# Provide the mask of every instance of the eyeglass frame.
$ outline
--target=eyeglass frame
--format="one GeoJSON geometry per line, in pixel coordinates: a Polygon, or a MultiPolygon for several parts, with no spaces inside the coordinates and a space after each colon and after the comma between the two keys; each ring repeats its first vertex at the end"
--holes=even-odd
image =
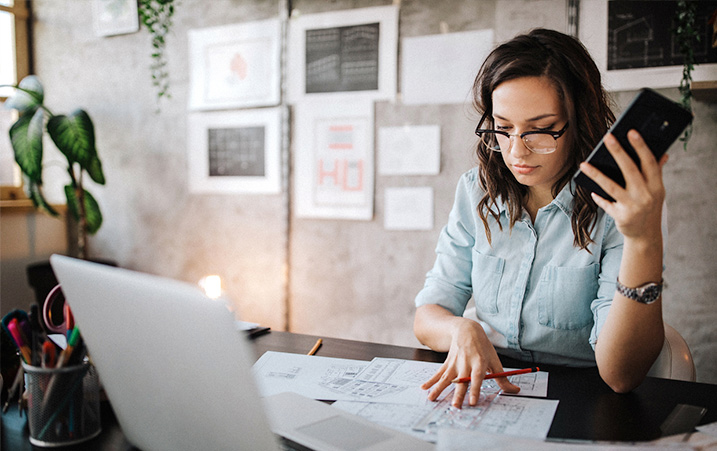
{"type": "MultiPolygon", "coordinates": [[[[553,153],[557,148],[557,141],[566,131],[570,122],[568,121],[561,130],[557,131],[543,130],[538,130],[528,131],[518,134],[517,133],[511,134],[501,130],[479,128],[487,116],[487,112],[479,122],[474,132],[482,140],[482,133],[490,133],[499,134],[507,137],[510,139],[511,145],[507,150],[509,151],[512,147],[513,143],[512,137],[520,137],[527,149],[534,153],[543,155],[553,153]],[[524,139],[525,135],[540,134],[549,135],[553,137],[556,143],[555,148],[549,152],[537,152],[528,146],[524,139]]],[[[488,147],[491,151],[498,152],[503,152],[503,150],[499,149],[498,150],[488,147]]]]}

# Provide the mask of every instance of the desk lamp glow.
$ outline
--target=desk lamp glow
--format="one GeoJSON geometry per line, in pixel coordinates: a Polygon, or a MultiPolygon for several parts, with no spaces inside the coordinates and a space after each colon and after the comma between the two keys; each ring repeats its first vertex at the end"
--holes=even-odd
{"type": "Polygon", "coordinates": [[[204,291],[207,296],[212,299],[219,299],[222,295],[222,283],[220,275],[208,275],[199,280],[199,285],[204,291]]]}

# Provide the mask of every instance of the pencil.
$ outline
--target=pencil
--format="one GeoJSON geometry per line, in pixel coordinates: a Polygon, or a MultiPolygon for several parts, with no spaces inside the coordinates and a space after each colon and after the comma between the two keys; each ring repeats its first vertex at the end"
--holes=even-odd
{"type": "Polygon", "coordinates": [[[322,345],[322,340],[320,337],[316,342],[312,349],[309,351],[307,355],[314,355],[322,345]]]}
{"type": "MultiPolygon", "coordinates": [[[[536,372],[540,371],[538,367],[530,367],[532,368],[527,368],[510,371],[505,372],[491,373],[487,373],[484,377],[484,379],[490,379],[498,377],[505,377],[509,376],[529,373],[536,372]]],[[[471,377],[465,377],[461,378],[453,379],[452,383],[467,383],[471,381],[471,377]]]]}

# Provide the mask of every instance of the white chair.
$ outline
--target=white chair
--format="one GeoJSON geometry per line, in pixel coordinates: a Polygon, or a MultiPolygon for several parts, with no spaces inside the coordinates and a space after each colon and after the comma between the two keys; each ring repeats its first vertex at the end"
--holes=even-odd
{"type": "Polygon", "coordinates": [[[696,370],[690,350],[684,338],[680,335],[678,331],[668,324],[664,322],[665,334],[665,339],[662,350],[647,375],[654,377],[690,381],[694,382],[696,379],[696,370]]]}
{"type": "MultiPolygon", "coordinates": [[[[662,350],[647,375],[653,377],[690,381],[694,382],[696,379],[696,370],[690,350],[684,338],[680,335],[678,331],[668,324],[664,322],[665,334],[665,338],[662,350]]],[[[477,320],[476,310],[474,306],[465,310],[463,317],[468,318],[473,320],[477,320]]]]}

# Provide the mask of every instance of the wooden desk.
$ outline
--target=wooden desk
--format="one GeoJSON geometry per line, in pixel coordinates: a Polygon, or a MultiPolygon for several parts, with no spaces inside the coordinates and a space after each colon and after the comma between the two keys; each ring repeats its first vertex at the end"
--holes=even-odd
{"type": "MultiPolygon", "coordinates": [[[[601,380],[596,369],[574,369],[539,365],[549,372],[548,398],[560,400],[548,437],[554,439],[616,441],[647,441],[661,437],[660,426],[677,404],[686,404],[707,407],[708,411],[702,420],[701,425],[717,421],[717,385],[685,382],[665,379],[649,378],[633,392],[626,394],[616,394],[601,380]]],[[[315,355],[362,360],[370,360],[374,357],[386,357],[437,362],[445,360],[445,354],[419,349],[330,338],[323,338],[323,344],[315,355]]],[[[269,350],[282,352],[307,353],[313,346],[318,337],[274,331],[255,338],[253,342],[256,358],[269,350]]],[[[134,450],[123,435],[110,408],[107,404],[103,409],[103,430],[101,435],[92,441],[67,449],[76,450],[134,450]]],[[[33,449],[29,444],[27,432],[11,425],[17,415],[11,411],[4,417],[2,449],[23,450],[33,449]]],[[[523,367],[522,363],[504,359],[503,364],[508,367],[523,367]]]]}

